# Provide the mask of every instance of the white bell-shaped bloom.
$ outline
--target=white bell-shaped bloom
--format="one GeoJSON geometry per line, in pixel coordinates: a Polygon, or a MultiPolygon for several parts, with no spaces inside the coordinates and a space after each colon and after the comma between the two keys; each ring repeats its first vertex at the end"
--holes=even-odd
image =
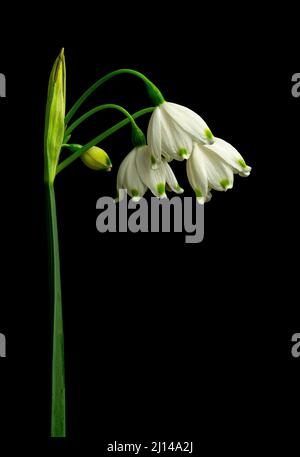
{"type": "Polygon", "coordinates": [[[197,114],[191,110],[183,106],[174,103],[164,102],[156,107],[151,117],[148,128],[147,137],[148,143],[152,151],[152,168],[156,168],[160,164],[162,156],[168,161],[175,159],[181,161],[190,157],[193,147],[193,142],[196,141],[206,144],[213,144],[214,138],[210,130],[204,120],[197,114]]]}
{"type": "Polygon", "coordinates": [[[243,158],[233,146],[221,139],[215,138],[214,144],[206,145],[194,142],[192,154],[187,163],[187,175],[190,183],[196,195],[198,202],[202,204],[210,200],[211,196],[210,189],[222,191],[232,188],[235,172],[242,176],[249,176],[251,169],[245,162],[243,158]]]}
{"type": "Polygon", "coordinates": [[[120,189],[126,189],[128,193],[133,199],[137,200],[142,197],[145,193],[147,189],[145,185],[141,180],[137,170],[136,161],[136,152],[138,148],[134,148],[124,159],[121,164],[118,171],[117,180],[117,191],[119,192],[120,189]]]}
{"type": "Polygon", "coordinates": [[[117,190],[126,189],[129,195],[135,200],[139,200],[149,188],[156,197],[162,198],[166,198],[166,184],[172,190],[177,193],[182,193],[183,191],[179,185],[175,176],[169,164],[163,159],[160,164],[156,169],[152,169],[151,163],[152,152],[149,146],[145,145],[143,146],[135,147],[125,158],[122,162],[119,169],[117,179],[117,190]]]}

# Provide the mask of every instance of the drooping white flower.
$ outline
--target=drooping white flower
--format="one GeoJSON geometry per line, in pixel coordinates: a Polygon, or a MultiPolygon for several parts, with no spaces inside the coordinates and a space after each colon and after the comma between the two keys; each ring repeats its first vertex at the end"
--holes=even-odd
{"type": "Polygon", "coordinates": [[[188,159],[192,152],[194,140],[204,144],[211,144],[214,140],[212,133],[203,119],[197,114],[191,110],[183,106],[174,103],[164,102],[157,106],[152,114],[148,128],[147,137],[148,143],[152,151],[152,168],[156,168],[160,164],[162,157],[169,161],[173,159],[180,160],[188,159]]]}
{"type": "Polygon", "coordinates": [[[201,144],[198,142],[194,142],[192,154],[187,163],[187,175],[190,183],[196,195],[198,202],[202,204],[210,200],[211,196],[210,190],[213,189],[221,191],[225,191],[233,187],[234,174],[238,173],[241,176],[249,176],[251,169],[245,162],[243,158],[235,148],[224,140],[214,137],[214,144],[208,145],[201,144]]]}
{"type": "Polygon", "coordinates": [[[147,189],[145,185],[141,180],[138,173],[136,165],[136,153],[138,148],[134,148],[124,159],[121,164],[118,171],[117,180],[117,191],[119,192],[120,189],[126,189],[129,195],[133,198],[138,200],[139,198],[143,196],[147,189]]]}
{"type": "Polygon", "coordinates": [[[149,188],[156,197],[162,198],[166,198],[166,183],[170,189],[177,193],[182,193],[183,191],[179,185],[175,176],[169,164],[163,159],[160,164],[156,169],[152,169],[151,164],[152,151],[149,146],[145,145],[143,146],[135,147],[124,159],[121,164],[118,172],[117,181],[117,190],[126,189],[128,193],[133,199],[137,201],[144,195],[148,188],[149,188]]]}

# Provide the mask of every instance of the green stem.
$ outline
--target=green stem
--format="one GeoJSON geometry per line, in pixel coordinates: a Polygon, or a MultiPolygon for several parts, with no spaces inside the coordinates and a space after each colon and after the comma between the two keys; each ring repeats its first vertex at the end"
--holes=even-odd
{"type": "Polygon", "coordinates": [[[68,124],[71,119],[80,107],[85,100],[99,87],[104,83],[113,77],[122,74],[130,74],[138,77],[144,81],[148,89],[149,94],[154,101],[155,105],[163,103],[164,99],[162,95],[158,89],[146,76],[139,72],[135,70],[129,69],[120,69],[109,73],[97,81],[88,89],[84,93],[77,101],[73,106],[65,117],[65,121],[66,125],[68,124]]]}
{"type": "Polygon", "coordinates": [[[49,218],[48,222],[49,226],[49,238],[51,278],[51,284],[53,304],[53,342],[52,365],[52,393],[51,416],[51,437],[66,437],[65,388],[64,363],[64,342],[61,288],[59,249],[58,232],[57,225],[56,206],[54,188],[53,184],[46,183],[46,188],[48,199],[49,218]]]}
{"type": "Polygon", "coordinates": [[[108,109],[114,109],[119,111],[123,113],[129,120],[132,123],[133,127],[137,127],[137,126],[133,118],[128,111],[121,106],[120,105],[112,104],[105,104],[96,107],[86,113],[68,127],[65,133],[65,137],[66,137],[72,133],[74,129],[91,116],[96,113],[103,110],[108,109]]]}
{"type": "MultiPolygon", "coordinates": [[[[57,170],[57,174],[61,172],[65,168],[78,158],[85,152],[92,147],[99,143],[112,134],[126,125],[131,121],[127,118],[122,121],[107,130],[92,140],[81,148],[81,149],[74,153],[58,165],[57,170]]],[[[145,114],[152,112],[156,107],[149,107],[151,108],[146,108],[135,113],[131,117],[135,119],[145,114]]]]}

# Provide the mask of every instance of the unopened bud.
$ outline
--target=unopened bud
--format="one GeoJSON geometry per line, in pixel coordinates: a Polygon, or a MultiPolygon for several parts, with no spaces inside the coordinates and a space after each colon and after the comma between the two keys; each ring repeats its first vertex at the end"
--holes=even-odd
{"type": "Polygon", "coordinates": [[[85,165],[94,170],[101,170],[110,171],[112,167],[112,164],[109,157],[106,152],[102,149],[98,147],[94,146],[81,155],[81,158],[85,165]]]}
{"type": "Polygon", "coordinates": [[[45,175],[46,181],[53,183],[55,176],[65,130],[65,125],[64,120],[65,116],[66,96],[66,74],[64,53],[63,49],[56,60],[52,69],[49,82],[47,104],[46,111],[45,134],[45,175]]]}

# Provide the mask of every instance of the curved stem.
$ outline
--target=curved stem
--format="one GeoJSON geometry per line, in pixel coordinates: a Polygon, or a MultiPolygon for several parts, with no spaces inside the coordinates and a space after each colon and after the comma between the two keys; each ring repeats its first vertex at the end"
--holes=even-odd
{"type": "Polygon", "coordinates": [[[154,85],[146,76],[139,72],[135,70],[129,69],[120,69],[109,73],[97,81],[88,89],[84,93],[77,101],[73,106],[68,113],[65,118],[66,126],[77,111],[82,104],[97,88],[110,79],[115,76],[122,74],[130,74],[138,77],[144,81],[148,87],[153,89],[157,94],[159,99],[159,95],[163,102],[163,98],[158,90],[154,85]]]}
{"type": "MultiPolygon", "coordinates": [[[[129,117],[125,119],[99,135],[81,148],[80,150],[74,153],[58,165],[56,174],[60,173],[60,172],[78,158],[85,152],[89,149],[102,141],[106,138],[120,129],[124,126],[130,123],[129,117]]],[[[132,118],[135,119],[143,115],[154,111],[155,107],[149,107],[151,108],[146,108],[137,112],[132,115],[132,118]]]]}
{"type": "Polygon", "coordinates": [[[96,107],[86,113],[68,127],[65,133],[65,137],[72,133],[74,129],[91,116],[96,113],[103,110],[108,109],[115,109],[121,112],[127,117],[134,127],[137,127],[133,117],[132,117],[128,111],[121,106],[120,105],[112,104],[105,104],[96,107]]]}

